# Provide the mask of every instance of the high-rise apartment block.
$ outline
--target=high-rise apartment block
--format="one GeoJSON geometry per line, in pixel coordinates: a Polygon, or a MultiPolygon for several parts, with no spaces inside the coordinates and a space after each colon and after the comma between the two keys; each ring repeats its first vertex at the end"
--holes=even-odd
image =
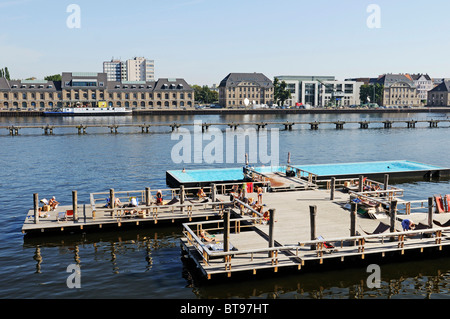
{"type": "Polygon", "coordinates": [[[154,60],[149,60],[143,57],[136,57],[127,61],[123,61],[112,59],[111,61],[107,61],[103,62],[103,72],[107,74],[108,81],[155,81],[154,64],[154,60]]]}

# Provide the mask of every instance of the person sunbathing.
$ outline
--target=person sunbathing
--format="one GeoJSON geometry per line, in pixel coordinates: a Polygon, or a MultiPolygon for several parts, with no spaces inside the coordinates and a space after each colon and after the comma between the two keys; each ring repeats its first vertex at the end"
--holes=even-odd
{"type": "Polygon", "coordinates": [[[207,233],[203,230],[201,230],[200,235],[201,239],[206,242],[211,242],[215,241],[215,238],[213,238],[207,233]]]}
{"type": "Polygon", "coordinates": [[[197,194],[197,195],[199,198],[200,199],[204,198],[205,196],[206,198],[206,194],[204,192],[203,188],[200,188],[197,194]]]}
{"type": "Polygon", "coordinates": [[[55,210],[59,203],[59,202],[56,201],[55,196],[54,196],[49,200],[49,204],[51,208],[51,210],[55,210]]]}

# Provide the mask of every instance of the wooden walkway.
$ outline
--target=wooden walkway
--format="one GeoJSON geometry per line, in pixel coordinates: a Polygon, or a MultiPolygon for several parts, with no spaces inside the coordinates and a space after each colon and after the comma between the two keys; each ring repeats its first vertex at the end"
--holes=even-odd
{"type": "Polygon", "coordinates": [[[56,129],[64,129],[71,128],[76,129],[78,134],[87,134],[87,128],[104,128],[109,129],[110,133],[117,134],[120,128],[139,128],[141,133],[150,133],[150,128],[155,127],[166,127],[170,128],[172,132],[181,127],[196,127],[203,132],[207,132],[210,126],[228,127],[235,130],[239,127],[253,127],[258,130],[266,128],[270,125],[280,127],[290,131],[295,126],[307,126],[312,130],[316,130],[321,126],[330,126],[334,127],[338,130],[344,129],[344,126],[349,124],[354,125],[358,125],[360,129],[367,129],[374,124],[379,127],[382,123],[384,129],[388,129],[400,125],[407,128],[415,128],[417,124],[424,124],[431,128],[437,128],[440,123],[450,123],[450,119],[446,118],[441,119],[427,119],[423,120],[407,119],[363,120],[356,121],[354,120],[315,121],[295,121],[277,122],[273,121],[263,122],[252,122],[202,123],[201,124],[195,123],[135,123],[113,124],[54,124],[24,125],[6,125],[0,126],[0,129],[6,129],[10,136],[19,135],[19,131],[27,129],[41,129],[45,135],[53,135],[56,129]]]}
{"type": "MultiPolygon", "coordinates": [[[[404,218],[412,218],[416,223],[425,222],[428,217],[426,213],[403,215],[398,214],[395,220],[395,230],[392,234],[389,229],[380,234],[372,234],[381,223],[390,225],[390,217],[371,219],[358,214],[356,218],[356,234],[351,237],[351,211],[347,208],[351,194],[337,191],[334,200],[330,200],[330,191],[321,189],[312,190],[262,194],[266,208],[276,208],[274,225],[272,229],[272,246],[270,243],[271,237],[269,224],[261,224],[261,218],[241,217],[231,219],[230,224],[232,230],[229,235],[230,246],[236,248],[227,252],[201,241],[197,236],[198,230],[205,229],[210,233],[216,233],[216,242],[224,243],[224,225],[218,226],[216,222],[184,223],[185,237],[181,239],[181,246],[185,255],[196,263],[203,275],[209,279],[218,275],[231,277],[235,272],[247,272],[255,274],[260,270],[269,269],[276,272],[283,267],[301,270],[305,263],[313,262],[322,263],[328,259],[336,259],[342,261],[354,257],[362,259],[369,254],[376,254],[383,258],[388,253],[404,254],[405,250],[413,249],[421,251],[428,248],[442,249],[442,246],[450,244],[450,229],[439,227],[435,225],[432,228],[403,232],[400,221],[404,218]],[[310,209],[312,205],[317,207],[315,222],[316,239],[311,240],[311,218],[310,209]],[[324,241],[332,243],[336,249],[328,249],[323,245],[324,241]],[[323,240],[317,240],[321,236],[323,240]]],[[[450,219],[450,214],[434,214],[433,219],[444,223],[450,219]]],[[[240,214],[235,208],[235,213],[240,214]]]]}

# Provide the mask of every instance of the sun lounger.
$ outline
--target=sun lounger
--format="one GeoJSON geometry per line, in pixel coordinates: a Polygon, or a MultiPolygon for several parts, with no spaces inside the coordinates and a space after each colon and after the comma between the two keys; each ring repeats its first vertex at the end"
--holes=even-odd
{"type": "Polygon", "coordinates": [[[335,251],[337,251],[337,248],[336,250],[335,246],[328,242],[326,242],[322,236],[320,236],[316,239],[321,240],[323,240],[322,244],[326,251],[326,253],[331,253],[335,251]]]}
{"type": "Polygon", "coordinates": [[[73,218],[73,210],[68,210],[64,212],[59,212],[57,216],[57,221],[64,220],[66,221],[70,218],[74,219],[73,218]]]}
{"type": "Polygon", "coordinates": [[[438,226],[441,227],[449,227],[450,225],[450,220],[446,221],[448,222],[442,223],[436,220],[433,220],[433,223],[438,226]]]}
{"type": "Polygon", "coordinates": [[[374,231],[370,233],[366,231],[360,227],[362,231],[368,235],[382,234],[390,229],[390,225],[386,224],[382,222],[381,221],[377,227],[376,227],[374,231]]]}
{"type": "Polygon", "coordinates": [[[436,212],[439,213],[444,213],[445,211],[444,207],[444,203],[441,195],[434,195],[434,198],[436,206],[436,212]]]}

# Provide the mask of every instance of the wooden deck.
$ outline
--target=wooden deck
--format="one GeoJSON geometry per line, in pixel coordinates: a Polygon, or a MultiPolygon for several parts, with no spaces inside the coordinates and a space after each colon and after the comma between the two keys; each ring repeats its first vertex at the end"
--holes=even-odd
{"type": "Polygon", "coordinates": [[[144,205],[140,205],[135,208],[127,208],[117,209],[113,217],[111,214],[111,209],[96,208],[94,211],[90,204],[78,205],[78,219],[76,220],[71,216],[67,218],[61,218],[64,213],[68,211],[73,210],[73,206],[59,206],[53,211],[47,212],[48,217],[40,217],[37,224],[34,220],[34,210],[29,210],[21,231],[28,234],[70,231],[100,229],[110,227],[118,228],[125,226],[154,225],[160,223],[179,223],[200,220],[208,220],[217,218],[221,218],[222,210],[217,204],[213,209],[211,200],[207,203],[192,203],[157,206],[153,205],[148,206],[144,205]]]}
{"type": "MultiPolygon", "coordinates": [[[[385,232],[381,234],[371,234],[381,222],[390,225],[390,217],[371,219],[358,214],[356,220],[356,236],[350,236],[351,222],[350,210],[344,206],[349,203],[350,194],[337,191],[334,200],[330,200],[330,191],[321,189],[311,190],[263,194],[263,201],[267,208],[276,208],[273,235],[274,246],[269,247],[269,225],[263,225],[256,219],[247,218],[252,224],[248,228],[232,226],[238,224],[243,225],[245,217],[231,219],[232,231],[229,236],[229,243],[236,249],[228,252],[215,251],[205,244],[197,241],[195,230],[202,229],[213,229],[208,232],[217,232],[216,241],[223,242],[223,228],[207,222],[185,224],[185,238],[181,239],[181,246],[186,256],[194,261],[205,277],[209,279],[217,275],[224,275],[230,277],[237,272],[248,272],[256,274],[258,270],[270,269],[276,272],[283,267],[300,269],[307,263],[312,261],[322,263],[329,258],[343,261],[351,256],[363,259],[369,254],[377,254],[382,257],[391,252],[401,255],[408,249],[422,250],[429,248],[442,249],[442,246],[450,244],[450,230],[435,226],[429,229],[403,232],[400,221],[404,218],[412,218],[417,223],[426,221],[429,216],[425,213],[416,213],[409,215],[397,215],[395,222],[396,233],[385,232]],[[310,211],[311,204],[317,207],[315,222],[316,226],[316,237],[322,236],[324,240],[334,245],[334,250],[326,249],[323,245],[323,240],[311,240],[310,211]]],[[[450,214],[433,214],[433,219],[444,223],[450,219],[450,214]]],[[[237,209],[234,213],[239,214],[237,209]]]]}

